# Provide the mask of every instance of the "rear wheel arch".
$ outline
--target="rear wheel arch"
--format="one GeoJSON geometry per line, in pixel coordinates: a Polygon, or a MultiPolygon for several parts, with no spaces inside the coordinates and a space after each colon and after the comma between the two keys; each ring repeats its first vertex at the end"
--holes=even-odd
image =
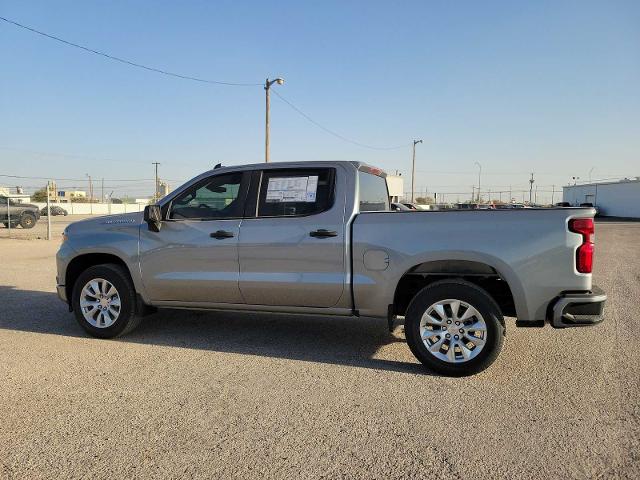
{"type": "Polygon", "coordinates": [[[493,266],[483,262],[467,260],[434,260],[417,264],[408,269],[401,277],[396,286],[393,299],[393,315],[404,315],[412,299],[424,288],[436,282],[444,280],[463,280],[481,288],[489,294],[499,307],[503,315],[512,317],[516,316],[513,287],[501,273],[493,266]]]}

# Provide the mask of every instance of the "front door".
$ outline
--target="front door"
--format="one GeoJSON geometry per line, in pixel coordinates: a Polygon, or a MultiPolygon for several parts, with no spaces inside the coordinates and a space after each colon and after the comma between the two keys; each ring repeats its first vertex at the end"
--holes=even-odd
{"type": "Polygon", "coordinates": [[[241,219],[243,213],[248,175],[241,172],[217,174],[198,182],[175,197],[166,211],[160,232],[154,232],[147,229],[146,225],[141,225],[140,246],[140,259],[143,282],[148,295],[152,301],[166,301],[210,303],[242,303],[239,285],[238,243],[241,219]]]}
{"type": "Polygon", "coordinates": [[[344,176],[336,177],[336,171],[332,168],[304,169],[267,169],[254,175],[249,198],[254,198],[256,207],[243,221],[240,231],[239,255],[240,261],[240,289],[246,303],[254,305],[288,306],[331,307],[337,304],[346,289],[344,206],[344,184],[336,185],[336,178],[344,183],[344,176]]]}

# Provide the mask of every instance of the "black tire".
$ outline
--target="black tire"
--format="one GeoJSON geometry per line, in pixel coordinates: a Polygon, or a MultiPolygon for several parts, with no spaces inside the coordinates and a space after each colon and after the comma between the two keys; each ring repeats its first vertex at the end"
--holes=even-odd
{"type": "Polygon", "coordinates": [[[504,319],[499,307],[493,299],[486,291],[474,284],[460,279],[450,279],[436,282],[422,289],[412,300],[405,315],[405,333],[408,344],[412,352],[421,363],[431,370],[447,376],[463,376],[475,374],[489,367],[496,359],[501,351],[505,334],[505,328],[504,319]],[[452,363],[440,359],[430,352],[422,339],[420,332],[420,324],[423,314],[434,304],[445,299],[453,299],[460,300],[474,307],[484,319],[486,326],[486,336],[484,346],[476,356],[467,361],[452,363]]]}
{"type": "Polygon", "coordinates": [[[72,296],[72,305],[75,317],[81,327],[91,335],[100,338],[112,338],[127,334],[138,326],[142,317],[136,314],[136,295],[135,288],[127,271],[118,264],[103,264],[91,267],[81,273],[74,284],[72,296]],[[80,299],[83,288],[91,279],[101,278],[106,280],[116,288],[120,296],[121,306],[118,317],[110,327],[100,328],[90,324],[84,317],[80,303],[80,299]]]}
{"type": "Polygon", "coordinates": [[[20,219],[20,224],[22,228],[29,229],[34,227],[36,223],[37,220],[35,215],[31,213],[23,213],[20,219]]]}

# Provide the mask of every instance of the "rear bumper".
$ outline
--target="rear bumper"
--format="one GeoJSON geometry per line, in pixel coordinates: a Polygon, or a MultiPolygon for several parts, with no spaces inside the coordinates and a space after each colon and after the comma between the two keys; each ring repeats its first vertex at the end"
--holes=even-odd
{"type": "Polygon", "coordinates": [[[561,294],[551,305],[549,318],[551,325],[555,328],[563,328],[594,325],[603,321],[604,317],[604,308],[607,297],[602,290],[594,286],[590,292],[569,292],[561,294]]]}

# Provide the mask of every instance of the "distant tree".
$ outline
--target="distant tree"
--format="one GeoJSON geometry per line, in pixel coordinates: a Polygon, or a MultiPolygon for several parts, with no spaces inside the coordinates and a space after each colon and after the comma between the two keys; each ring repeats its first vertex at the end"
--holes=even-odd
{"type": "Polygon", "coordinates": [[[416,199],[416,203],[424,205],[425,204],[432,204],[434,203],[434,199],[431,197],[417,197],[416,199]]]}
{"type": "Polygon", "coordinates": [[[42,187],[42,188],[38,190],[31,195],[31,200],[37,202],[46,202],[47,200],[47,189],[46,187],[42,187]]]}

